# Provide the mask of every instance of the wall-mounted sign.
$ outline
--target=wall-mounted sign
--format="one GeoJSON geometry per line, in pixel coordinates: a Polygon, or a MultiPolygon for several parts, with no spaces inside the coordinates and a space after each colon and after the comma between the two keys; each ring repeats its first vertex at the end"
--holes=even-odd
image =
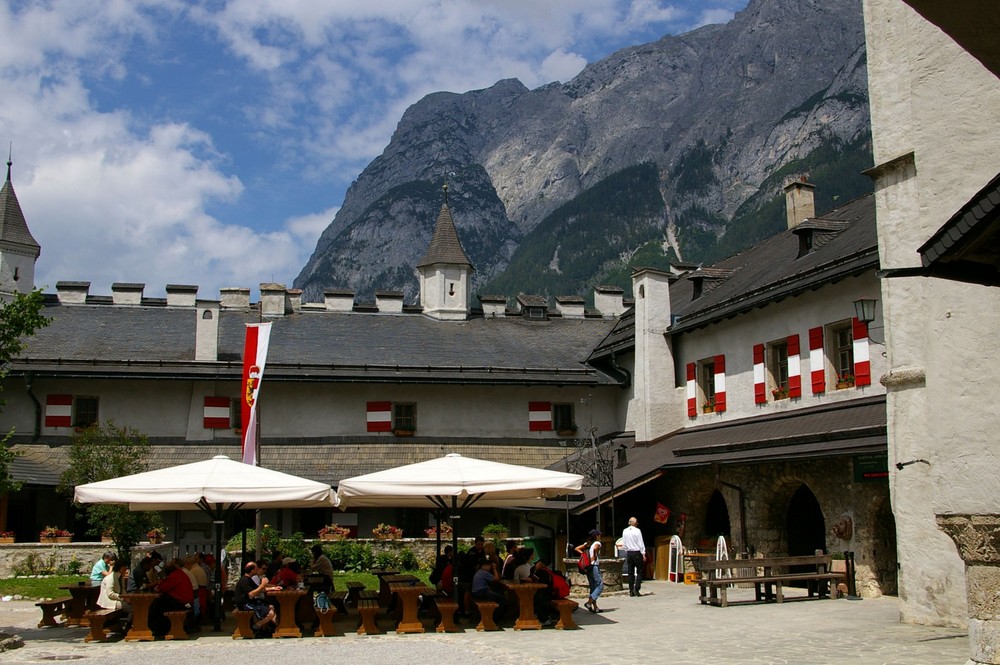
{"type": "Polygon", "coordinates": [[[868,455],[860,455],[854,456],[854,478],[855,482],[869,482],[886,480],[889,474],[888,469],[888,459],[887,454],[870,454],[868,455]]]}

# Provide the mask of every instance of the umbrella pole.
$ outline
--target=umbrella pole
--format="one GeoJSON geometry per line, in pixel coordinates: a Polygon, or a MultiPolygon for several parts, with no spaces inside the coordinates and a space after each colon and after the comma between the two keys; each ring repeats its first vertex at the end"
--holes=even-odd
{"type": "MultiPolygon", "coordinates": [[[[461,608],[460,595],[460,591],[458,579],[458,522],[460,515],[457,506],[457,497],[452,495],[452,506],[450,518],[452,522],[452,538],[453,554],[452,567],[454,600],[461,608]]],[[[467,612],[469,608],[462,609],[467,612]]]]}
{"type": "Polygon", "coordinates": [[[220,519],[222,515],[217,515],[213,522],[215,533],[216,565],[214,585],[215,596],[214,599],[214,609],[213,632],[221,632],[222,612],[222,560],[222,531],[224,524],[224,520],[220,519]]]}

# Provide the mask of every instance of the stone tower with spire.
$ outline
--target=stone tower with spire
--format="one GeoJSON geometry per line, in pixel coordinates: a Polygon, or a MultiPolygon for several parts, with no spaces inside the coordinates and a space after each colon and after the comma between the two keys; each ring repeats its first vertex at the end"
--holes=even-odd
{"type": "Polygon", "coordinates": [[[447,188],[444,184],[444,200],[438,216],[432,238],[424,256],[417,266],[420,285],[420,301],[425,315],[441,320],[464,320],[468,318],[470,308],[469,304],[471,293],[471,275],[474,269],[463,249],[448,205],[447,188]]]}
{"type": "Polygon", "coordinates": [[[30,293],[34,287],[34,275],[35,263],[40,254],[40,247],[28,228],[11,182],[11,172],[12,162],[9,156],[7,163],[7,171],[6,180],[0,190],[0,297],[8,296],[18,293],[30,293]]]}

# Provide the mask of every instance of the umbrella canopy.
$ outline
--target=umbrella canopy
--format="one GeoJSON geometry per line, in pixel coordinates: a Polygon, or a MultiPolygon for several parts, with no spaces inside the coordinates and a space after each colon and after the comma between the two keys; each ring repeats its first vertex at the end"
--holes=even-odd
{"type": "Polygon", "coordinates": [[[584,478],[580,475],[476,459],[453,453],[443,457],[347,479],[340,482],[337,495],[342,507],[425,507],[429,508],[521,506],[541,504],[546,499],[579,492],[584,478]]]}
{"type": "Polygon", "coordinates": [[[336,495],[329,485],[283,473],[234,461],[221,454],[208,460],[77,486],[73,500],[79,503],[127,503],[131,510],[192,510],[199,509],[213,511],[234,509],[332,507],[337,505],[336,495]]]}

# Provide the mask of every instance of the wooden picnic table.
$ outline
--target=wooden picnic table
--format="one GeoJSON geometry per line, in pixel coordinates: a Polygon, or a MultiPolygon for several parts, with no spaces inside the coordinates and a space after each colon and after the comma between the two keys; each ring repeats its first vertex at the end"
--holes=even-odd
{"type": "Polygon", "coordinates": [[[296,622],[296,609],[298,600],[309,593],[304,589],[281,589],[274,591],[268,591],[268,596],[275,598],[279,602],[278,619],[278,625],[274,633],[274,638],[287,637],[302,637],[302,633],[296,622]]]}
{"type": "Polygon", "coordinates": [[[717,560],[713,559],[699,560],[697,564],[701,577],[698,582],[701,588],[700,603],[724,607],[729,605],[727,590],[730,585],[751,584],[755,587],[755,602],[784,602],[783,585],[787,583],[803,583],[807,586],[809,598],[827,598],[829,586],[843,579],[844,574],[830,572],[831,560],[830,555],[807,555],[803,556],[773,557],[758,559],[717,560]],[[792,572],[793,567],[810,569],[803,572],[792,572]]]}
{"type": "Polygon", "coordinates": [[[86,612],[99,609],[97,602],[100,592],[100,586],[92,586],[89,580],[70,585],[60,586],[59,589],[67,590],[72,598],[67,616],[67,625],[74,626],[89,626],[89,621],[86,616],[86,612]]]}
{"type": "Polygon", "coordinates": [[[400,618],[396,628],[396,633],[424,633],[425,629],[418,617],[419,608],[418,604],[420,595],[434,595],[437,591],[419,582],[417,578],[410,576],[394,576],[398,577],[412,577],[412,580],[403,580],[391,581],[389,584],[391,592],[396,595],[398,603],[397,610],[400,614],[400,618]]]}
{"type": "Polygon", "coordinates": [[[379,579],[379,605],[384,607],[388,606],[391,599],[391,592],[389,589],[388,582],[384,579],[389,576],[399,575],[399,571],[395,569],[374,569],[369,571],[379,579]]]}
{"type": "Polygon", "coordinates": [[[152,592],[132,592],[123,594],[122,598],[133,606],[133,617],[132,626],[124,638],[127,641],[154,641],[154,636],[148,625],[149,610],[152,603],[161,594],[152,592]]]}
{"type": "Polygon", "coordinates": [[[515,631],[527,629],[540,630],[541,626],[534,611],[534,596],[538,591],[546,588],[547,584],[536,582],[517,582],[500,578],[499,583],[505,587],[509,592],[513,592],[518,600],[519,614],[514,626],[515,631]]]}

